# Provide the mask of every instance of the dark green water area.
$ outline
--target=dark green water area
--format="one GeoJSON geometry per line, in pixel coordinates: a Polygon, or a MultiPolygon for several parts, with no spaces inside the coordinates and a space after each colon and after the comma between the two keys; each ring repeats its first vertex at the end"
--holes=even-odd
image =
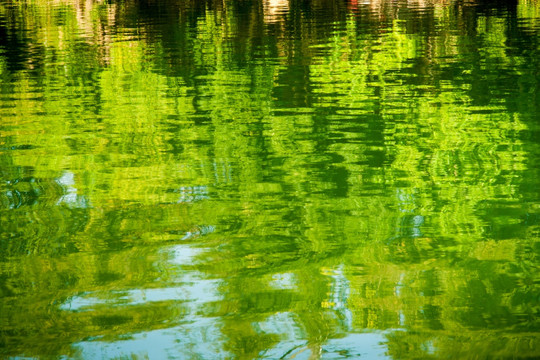
{"type": "Polygon", "coordinates": [[[0,358],[22,359],[539,359],[540,347],[540,0],[0,0],[0,358]]]}

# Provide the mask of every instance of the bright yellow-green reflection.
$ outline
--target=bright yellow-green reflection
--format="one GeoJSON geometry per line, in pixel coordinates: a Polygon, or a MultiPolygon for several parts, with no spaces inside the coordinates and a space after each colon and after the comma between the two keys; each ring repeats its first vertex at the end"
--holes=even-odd
{"type": "Polygon", "coordinates": [[[298,358],[484,359],[540,356],[539,290],[540,218],[538,119],[539,2],[441,1],[209,1],[0,1],[0,354],[10,357],[63,358],[298,358]]]}

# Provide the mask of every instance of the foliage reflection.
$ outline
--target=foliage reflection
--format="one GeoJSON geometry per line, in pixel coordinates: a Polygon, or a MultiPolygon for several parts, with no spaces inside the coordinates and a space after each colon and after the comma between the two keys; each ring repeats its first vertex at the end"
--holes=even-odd
{"type": "Polygon", "coordinates": [[[400,359],[539,357],[540,209],[538,122],[538,51],[540,2],[528,0],[516,2],[429,0],[407,1],[252,0],[228,1],[0,1],[0,323],[0,353],[6,356],[93,358],[357,358],[361,356],[400,359]]]}

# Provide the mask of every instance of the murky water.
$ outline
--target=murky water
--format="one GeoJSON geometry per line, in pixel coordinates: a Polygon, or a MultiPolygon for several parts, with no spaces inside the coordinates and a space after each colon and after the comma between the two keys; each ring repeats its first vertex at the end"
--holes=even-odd
{"type": "Polygon", "coordinates": [[[540,120],[539,111],[540,1],[435,0],[373,0],[164,0],[84,1],[0,0],[0,355],[5,357],[81,359],[127,358],[174,359],[500,359],[540,357],[540,120]]]}

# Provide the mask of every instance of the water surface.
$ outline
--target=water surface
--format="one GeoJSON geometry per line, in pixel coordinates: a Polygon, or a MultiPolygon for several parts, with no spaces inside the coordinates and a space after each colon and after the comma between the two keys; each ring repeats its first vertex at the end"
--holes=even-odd
{"type": "Polygon", "coordinates": [[[539,67],[540,2],[534,0],[506,1],[468,0],[310,0],[164,0],[84,1],[0,0],[0,354],[5,357],[81,359],[124,358],[177,359],[511,359],[540,358],[540,179],[539,67]]]}

